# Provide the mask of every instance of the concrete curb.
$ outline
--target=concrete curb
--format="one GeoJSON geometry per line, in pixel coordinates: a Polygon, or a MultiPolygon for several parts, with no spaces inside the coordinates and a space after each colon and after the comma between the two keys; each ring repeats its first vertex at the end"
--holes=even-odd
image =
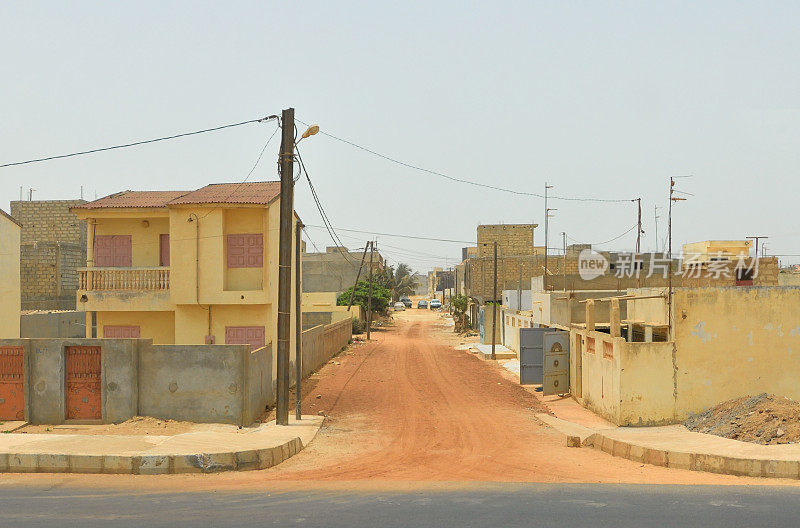
{"type": "Polygon", "coordinates": [[[305,447],[298,436],[280,445],[267,448],[231,452],[201,453],[185,455],[89,455],[46,453],[30,454],[32,453],[16,454],[0,453],[0,473],[77,473],[100,474],[129,474],[148,475],[194,473],[210,473],[226,471],[240,471],[266,469],[277,465],[300,452],[305,447]]]}
{"type": "Polygon", "coordinates": [[[780,478],[800,479],[800,460],[745,458],[734,457],[704,453],[688,452],[677,450],[668,450],[646,447],[622,440],[615,439],[605,436],[601,430],[588,438],[586,444],[613,456],[624,458],[637,462],[678,469],[682,469],[740,476],[780,478]]]}

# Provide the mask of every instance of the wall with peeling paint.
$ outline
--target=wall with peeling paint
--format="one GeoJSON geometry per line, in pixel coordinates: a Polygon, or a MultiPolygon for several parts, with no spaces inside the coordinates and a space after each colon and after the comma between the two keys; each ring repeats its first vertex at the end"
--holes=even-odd
{"type": "Polygon", "coordinates": [[[681,289],[674,292],[675,322],[677,401],[678,417],[682,419],[689,413],[701,411],[719,402],[738,397],[766,392],[800,400],[800,287],[732,287],[724,288],[681,289]]]}

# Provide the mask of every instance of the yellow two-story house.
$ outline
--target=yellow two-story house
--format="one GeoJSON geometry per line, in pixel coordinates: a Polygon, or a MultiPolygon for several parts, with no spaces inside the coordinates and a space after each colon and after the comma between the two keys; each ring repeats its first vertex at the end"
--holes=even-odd
{"type": "MultiPolygon", "coordinates": [[[[72,208],[78,217],[87,221],[87,267],[79,269],[78,309],[86,312],[87,337],[92,337],[93,327],[100,338],[151,338],[155,344],[250,344],[254,350],[277,340],[280,181],[260,182],[211,184],[194,191],[124,191],[72,208]]],[[[292,282],[299,267],[292,250],[292,282]]],[[[290,328],[295,328],[295,314],[293,309],[290,328]]],[[[296,349],[293,332],[289,350],[296,349]]]]}

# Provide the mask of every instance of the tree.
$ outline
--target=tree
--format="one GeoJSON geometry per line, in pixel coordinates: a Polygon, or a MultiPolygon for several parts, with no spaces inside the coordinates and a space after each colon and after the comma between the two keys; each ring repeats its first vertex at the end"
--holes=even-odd
{"type": "Polygon", "coordinates": [[[407,264],[399,263],[396,269],[390,266],[386,267],[384,274],[385,287],[391,291],[392,301],[395,302],[402,296],[409,296],[414,293],[414,283],[413,272],[407,264]]]}
{"type": "Polygon", "coordinates": [[[453,316],[455,324],[455,332],[460,333],[466,331],[469,326],[469,320],[466,313],[468,308],[469,300],[467,296],[458,294],[452,297],[451,302],[453,309],[453,316]]]}
{"type": "MultiPolygon", "coordinates": [[[[391,299],[391,291],[376,281],[373,281],[372,304],[372,311],[379,313],[386,313],[386,311],[391,299]]],[[[354,304],[361,306],[365,314],[368,308],[369,290],[369,282],[360,280],[357,284],[353,301],[354,304]]],[[[337,297],[337,305],[344,306],[348,306],[353,288],[351,287],[337,297]]]]}

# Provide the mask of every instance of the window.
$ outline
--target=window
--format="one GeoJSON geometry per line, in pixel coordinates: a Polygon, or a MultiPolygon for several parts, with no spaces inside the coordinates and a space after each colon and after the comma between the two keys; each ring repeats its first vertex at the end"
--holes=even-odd
{"type": "Polygon", "coordinates": [[[247,327],[226,327],[225,334],[225,344],[250,344],[251,351],[265,346],[265,328],[257,326],[251,326],[247,327]]]}
{"type": "Polygon", "coordinates": [[[231,234],[227,236],[227,262],[228,268],[238,268],[263,267],[263,234],[231,234]]]}
{"type": "Polygon", "coordinates": [[[159,266],[166,267],[170,266],[170,243],[169,234],[160,234],[159,266]]]}
{"type": "Polygon", "coordinates": [[[104,325],[103,330],[103,338],[125,339],[126,338],[140,338],[140,326],[104,325]]]}
{"type": "Polygon", "coordinates": [[[132,267],[132,248],[131,235],[100,235],[94,237],[94,265],[100,267],[132,267]]]}

